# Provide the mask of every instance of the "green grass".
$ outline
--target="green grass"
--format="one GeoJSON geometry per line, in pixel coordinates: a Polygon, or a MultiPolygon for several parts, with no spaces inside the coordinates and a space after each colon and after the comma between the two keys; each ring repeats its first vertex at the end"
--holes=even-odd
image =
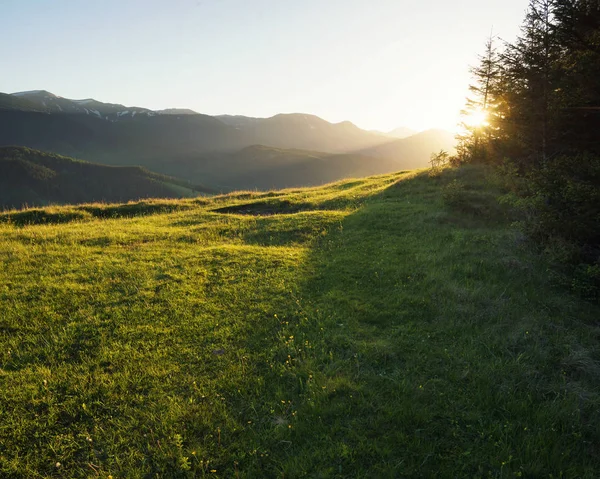
{"type": "Polygon", "coordinates": [[[316,478],[471,477],[600,477],[600,346],[599,309],[551,285],[547,265],[510,226],[510,212],[497,203],[499,192],[487,178],[485,169],[465,168],[430,177],[426,174],[403,173],[335,183],[324,187],[265,193],[247,192],[211,198],[55,208],[36,214],[9,212],[0,217],[0,474],[1,478],[246,477],[316,478]]]}

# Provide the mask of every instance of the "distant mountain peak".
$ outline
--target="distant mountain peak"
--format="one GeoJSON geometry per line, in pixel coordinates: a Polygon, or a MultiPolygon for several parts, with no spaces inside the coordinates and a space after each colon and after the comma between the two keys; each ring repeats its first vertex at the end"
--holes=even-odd
{"type": "Polygon", "coordinates": [[[199,113],[193,110],[185,108],[167,108],[169,109],[156,110],[154,111],[158,114],[165,115],[198,115],[199,113]]]}
{"type": "Polygon", "coordinates": [[[223,114],[221,115],[216,115],[215,118],[221,118],[225,119],[229,118],[236,119],[243,119],[254,120],[263,119],[265,118],[251,117],[243,115],[223,114]]]}
{"type": "Polygon", "coordinates": [[[13,96],[19,97],[38,96],[42,96],[48,98],[62,98],[48,91],[44,90],[30,90],[32,91],[27,91],[17,92],[10,94],[13,96]]]}
{"type": "Polygon", "coordinates": [[[132,119],[137,115],[154,116],[158,114],[146,108],[128,107],[118,104],[105,103],[92,98],[76,99],[70,99],[59,96],[45,90],[33,90],[13,93],[6,96],[15,100],[15,102],[8,102],[5,98],[0,104],[8,105],[15,109],[19,109],[25,111],[35,111],[56,114],[78,114],[90,116],[94,116],[100,119],[113,122],[128,119],[132,119]]]}
{"type": "Polygon", "coordinates": [[[334,125],[352,128],[359,129],[359,127],[352,122],[348,120],[346,120],[334,124],[334,125]]]}
{"type": "Polygon", "coordinates": [[[313,114],[303,113],[297,112],[295,113],[280,113],[273,116],[270,118],[291,118],[295,117],[298,118],[302,118],[306,120],[313,119],[324,121],[326,121],[317,116],[313,114]]]}
{"type": "Polygon", "coordinates": [[[399,138],[399,139],[406,138],[410,136],[412,136],[418,133],[418,131],[411,129],[413,128],[406,127],[402,126],[404,127],[399,127],[392,130],[386,133],[385,134],[392,137],[399,138]]]}

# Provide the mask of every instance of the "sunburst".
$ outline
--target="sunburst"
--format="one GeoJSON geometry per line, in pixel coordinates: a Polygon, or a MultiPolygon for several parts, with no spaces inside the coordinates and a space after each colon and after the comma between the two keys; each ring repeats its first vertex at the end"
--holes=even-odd
{"type": "Polygon", "coordinates": [[[476,128],[479,127],[483,127],[489,125],[488,120],[488,112],[484,110],[480,109],[478,110],[474,110],[466,113],[463,119],[464,124],[468,127],[476,128]]]}

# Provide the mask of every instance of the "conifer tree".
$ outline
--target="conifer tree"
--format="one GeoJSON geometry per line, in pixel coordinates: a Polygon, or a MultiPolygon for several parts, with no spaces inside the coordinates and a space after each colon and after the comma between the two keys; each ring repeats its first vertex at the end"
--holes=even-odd
{"type": "Polygon", "coordinates": [[[557,26],[556,28],[557,36],[562,48],[562,59],[559,65],[558,76],[560,80],[557,90],[557,96],[560,103],[561,111],[558,125],[561,151],[565,153],[584,151],[591,153],[600,154],[600,142],[598,138],[600,130],[600,0],[554,0],[554,8],[557,26]]]}
{"type": "Polygon", "coordinates": [[[463,117],[462,127],[465,129],[464,133],[458,136],[458,156],[462,162],[481,161],[488,161],[492,155],[492,142],[498,129],[497,107],[498,83],[500,76],[497,51],[494,44],[494,38],[492,33],[486,43],[484,54],[479,56],[479,64],[471,69],[471,74],[475,82],[469,86],[471,96],[467,98],[465,108],[461,113],[463,117]]]}
{"type": "Polygon", "coordinates": [[[533,164],[542,164],[548,156],[555,134],[553,127],[553,115],[556,105],[553,97],[556,87],[556,66],[560,58],[561,49],[558,43],[554,21],[554,6],[552,0],[530,0],[528,11],[521,29],[521,36],[512,44],[508,44],[502,56],[502,62],[506,73],[505,84],[507,90],[506,94],[510,97],[510,113],[507,119],[512,128],[513,151],[524,161],[533,164]]]}

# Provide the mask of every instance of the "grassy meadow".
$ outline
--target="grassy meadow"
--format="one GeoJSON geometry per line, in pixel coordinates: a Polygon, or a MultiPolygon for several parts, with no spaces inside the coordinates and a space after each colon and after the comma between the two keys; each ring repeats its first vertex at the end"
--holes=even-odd
{"type": "Polygon", "coordinates": [[[264,193],[244,192],[210,198],[149,201],[119,205],[92,204],[0,213],[0,478],[395,478],[399,477],[600,478],[600,309],[552,285],[548,265],[512,225],[513,213],[497,201],[502,192],[484,168],[466,167],[431,176],[424,172],[407,172],[339,182],[321,187],[264,193]]]}

